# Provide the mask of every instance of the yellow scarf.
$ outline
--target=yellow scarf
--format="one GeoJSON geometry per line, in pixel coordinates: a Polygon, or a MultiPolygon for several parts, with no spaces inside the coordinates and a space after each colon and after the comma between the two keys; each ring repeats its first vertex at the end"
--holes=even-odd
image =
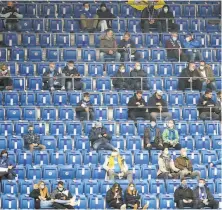
{"type": "MultiPolygon", "coordinates": [[[[141,11],[145,9],[151,2],[148,1],[150,0],[142,0],[139,2],[135,0],[128,0],[127,4],[136,9],[137,10],[141,11]]],[[[158,0],[158,2],[155,2],[154,5],[154,9],[157,10],[163,7],[165,4],[164,0],[158,0]]]]}
{"type": "MultiPolygon", "coordinates": [[[[110,156],[108,162],[108,166],[110,169],[114,168],[114,157],[112,156],[110,156]]],[[[121,156],[119,154],[118,157],[117,157],[119,165],[122,170],[123,167],[123,161],[121,160],[123,160],[121,156]]]]}

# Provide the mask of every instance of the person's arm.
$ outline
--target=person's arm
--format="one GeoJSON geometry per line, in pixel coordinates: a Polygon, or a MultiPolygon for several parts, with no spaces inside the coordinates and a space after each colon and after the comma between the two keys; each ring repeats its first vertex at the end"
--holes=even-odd
{"type": "Polygon", "coordinates": [[[68,193],[68,199],[71,199],[73,197],[71,193],[70,192],[69,190],[68,193]]]}
{"type": "Polygon", "coordinates": [[[2,14],[1,12],[0,17],[4,18],[8,18],[12,13],[13,12],[7,12],[6,9],[3,9],[2,14]]]}
{"type": "Polygon", "coordinates": [[[191,172],[193,171],[192,163],[189,159],[188,162],[188,171],[192,171],[191,172]]]}
{"type": "Polygon", "coordinates": [[[132,108],[130,107],[132,106],[137,106],[135,102],[134,98],[130,98],[128,103],[128,107],[132,108]]]}
{"type": "Polygon", "coordinates": [[[158,161],[159,170],[163,173],[165,173],[170,172],[166,170],[166,167],[164,162],[162,158],[159,158],[158,161]]]}
{"type": "Polygon", "coordinates": [[[192,40],[190,43],[190,45],[194,48],[199,48],[201,45],[200,41],[196,40],[192,40]]]}
{"type": "Polygon", "coordinates": [[[109,133],[105,127],[104,126],[101,130],[102,136],[103,134],[107,134],[107,136],[105,138],[109,140],[113,139],[112,138],[112,135],[109,133]]]}
{"type": "Polygon", "coordinates": [[[18,18],[20,19],[23,18],[23,15],[17,12],[14,12],[14,15],[18,18]]]}
{"type": "Polygon", "coordinates": [[[29,135],[24,135],[23,137],[25,145],[29,145],[33,143],[31,138],[29,138],[29,135]]]}
{"type": "Polygon", "coordinates": [[[111,202],[116,200],[112,194],[112,192],[113,191],[109,190],[106,195],[106,200],[108,204],[111,202]]]}
{"type": "Polygon", "coordinates": [[[105,44],[106,40],[102,39],[101,38],[100,47],[100,52],[104,52],[104,53],[108,54],[110,49],[106,49],[108,48],[104,49],[105,48],[105,44]]]}
{"type": "Polygon", "coordinates": [[[215,77],[212,69],[208,64],[208,72],[209,74],[207,79],[211,81],[211,82],[215,81],[215,77]]]}
{"type": "Polygon", "coordinates": [[[147,144],[150,144],[150,130],[147,126],[144,130],[144,145],[145,143],[144,148],[145,146],[146,148],[147,144]]]}
{"type": "Polygon", "coordinates": [[[85,108],[80,105],[82,105],[82,101],[81,101],[77,104],[76,111],[77,112],[84,112],[85,110],[85,108]]]}
{"type": "Polygon", "coordinates": [[[123,52],[126,50],[122,49],[125,47],[124,42],[124,40],[121,40],[118,46],[118,52],[122,53],[123,52]]]}
{"type": "Polygon", "coordinates": [[[177,203],[179,202],[180,198],[179,193],[179,189],[177,188],[174,193],[174,202],[177,203]]]}
{"type": "Polygon", "coordinates": [[[209,188],[206,187],[205,190],[206,188],[207,198],[210,202],[211,201],[215,199],[214,198],[212,194],[209,189],[209,188]]]}
{"type": "Polygon", "coordinates": [[[125,161],[124,159],[123,167],[124,165],[124,170],[121,172],[127,172],[128,170],[128,166],[125,161]]]}
{"type": "Polygon", "coordinates": [[[169,139],[168,136],[169,138],[168,134],[168,132],[169,134],[168,129],[164,129],[162,136],[163,142],[165,143],[169,143],[169,139]]]}
{"type": "Polygon", "coordinates": [[[94,129],[92,128],[89,135],[89,139],[90,141],[94,141],[98,139],[98,137],[94,131],[94,129]]]}
{"type": "Polygon", "coordinates": [[[174,163],[175,167],[181,170],[185,169],[183,168],[185,167],[181,165],[179,159],[181,158],[179,157],[177,158],[176,159],[174,163]]]}

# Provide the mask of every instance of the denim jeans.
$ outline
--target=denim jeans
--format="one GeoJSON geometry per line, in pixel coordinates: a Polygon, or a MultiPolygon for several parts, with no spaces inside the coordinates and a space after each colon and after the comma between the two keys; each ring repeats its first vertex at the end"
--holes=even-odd
{"type": "Polygon", "coordinates": [[[9,31],[21,31],[21,27],[19,23],[15,22],[16,23],[6,23],[6,29],[9,31]]]}
{"type": "Polygon", "coordinates": [[[101,138],[97,140],[96,140],[94,144],[93,145],[93,149],[98,150],[102,149],[105,150],[111,150],[111,151],[115,149],[115,147],[111,144],[109,142],[106,138],[101,138]]]}
{"type": "Polygon", "coordinates": [[[105,62],[105,56],[109,56],[115,58],[116,63],[117,62],[120,62],[121,54],[118,52],[116,52],[112,55],[106,54],[108,53],[100,52],[100,60],[101,62],[105,62]]]}
{"type": "Polygon", "coordinates": [[[52,201],[48,200],[49,201],[45,200],[47,201],[41,201],[40,203],[40,207],[43,208],[51,208],[53,203],[52,201]]]}
{"type": "Polygon", "coordinates": [[[189,58],[189,61],[195,61],[195,60],[198,56],[198,60],[201,61],[203,59],[202,56],[201,52],[198,50],[196,52],[190,51],[187,53],[189,58]]]}
{"type": "Polygon", "coordinates": [[[217,91],[216,83],[215,82],[211,82],[207,84],[206,82],[203,82],[202,86],[202,90],[210,89],[214,91],[217,91]]]}

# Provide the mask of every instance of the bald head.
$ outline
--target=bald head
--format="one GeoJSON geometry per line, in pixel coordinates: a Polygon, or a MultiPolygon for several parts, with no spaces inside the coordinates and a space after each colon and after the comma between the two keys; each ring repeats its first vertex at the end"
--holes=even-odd
{"type": "Polygon", "coordinates": [[[181,154],[181,156],[186,157],[187,155],[187,149],[186,148],[182,148],[180,152],[181,154]]]}

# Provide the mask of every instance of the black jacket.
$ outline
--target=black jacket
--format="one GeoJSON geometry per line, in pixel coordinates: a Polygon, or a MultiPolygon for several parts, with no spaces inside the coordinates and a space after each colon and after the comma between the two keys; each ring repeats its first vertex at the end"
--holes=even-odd
{"type": "MultiPolygon", "coordinates": [[[[106,201],[109,206],[112,207],[112,204],[116,204],[117,202],[117,198],[114,198],[115,194],[112,192],[112,188],[108,190],[106,194],[106,201]]],[[[122,191],[121,189],[120,198],[118,199],[120,203],[123,202],[122,191]]]]}
{"type": "Polygon", "coordinates": [[[117,50],[121,53],[125,52],[124,48],[123,50],[124,46],[126,48],[131,48],[131,54],[134,54],[136,51],[136,47],[134,41],[130,39],[129,41],[124,41],[126,40],[122,39],[119,44],[118,47],[119,49],[117,50]]]}
{"type": "MultiPolygon", "coordinates": [[[[62,71],[63,74],[65,74],[65,76],[70,77],[71,75],[76,76],[80,76],[79,72],[78,71],[75,67],[71,70],[68,69],[68,65],[67,67],[66,65],[62,71]]],[[[75,78],[74,81],[79,81],[82,79],[80,78],[75,78]]],[[[71,81],[73,79],[66,79],[66,81],[69,80],[71,81]]]]}
{"type": "Polygon", "coordinates": [[[14,13],[18,13],[17,9],[13,6],[14,7],[8,7],[8,6],[4,8],[2,12],[3,16],[8,13],[13,13],[6,19],[6,23],[14,23],[18,22],[18,19],[14,13]]]}
{"type": "Polygon", "coordinates": [[[143,111],[145,112],[146,110],[147,109],[143,107],[143,108],[138,107],[139,106],[135,103],[139,102],[141,106],[142,105],[147,106],[147,105],[144,99],[142,97],[139,101],[137,98],[135,93],[135,95],[129,99],[128,106],[129,107],[134,106],[132,107],[136,107],[138,108],[128,108],[128,113],[134,111],[140,111],[138,110],[143,111]]]}
{"type": "MultiPolygon", "coordinates": [[[[162,112],[168,112],[167,104],[165,100],[163,98],[159,99],[156,98],[156,94],[155,92],[152,96],[152,97],[149,98],[148,102],[148,106],[155,107],[157,107],[156,103],[161,103],[162,107],[163,105],[162,112]]],[[[160,112],[158,108],[148,108],[149,112],[149,113],[156,112],[160,112]]]]}
{"type": "Polygon", "coordinates": [[[124,197],[127,204],[136,204],[140,199],[140,194],[139,196],[138,192],[137,190],[135,195],[133,195],[129,194],[127,190],[126,190],[124,194],[124,197]]]}
{"type": "Polygon", "coordinates": [[[158,11],[154,9],[154,6],[150,6],[145,8],[144,8],[141,15],[141,28],[145,28],[144,27],[145,20],[146,22],[149,18],[150,20],[153,19],[158,18],[158,11]]]}
{"type": "Polygon", "coordinates": [[[174,195],[174,202],[178,204],[179,201],[184,199],[187,200],[189,199],[194,200],[194,194],[192,189],[188,187],[186,188],[182,188],[184,187],[180,186],[175,190],[174,195]]]}
{"type": "MultiPolygon", "coordinates": [[[[146,126],[148,127],[145,127],[144,132],[144,147],[146,147],[146,145],[151,143],[150,136],[150,131],[151,133],[150,126],[146,126]]],[[[163,144],[163,142],[160,128],[156,127],[154,128],[156,131],[156,135],[154,140],[154,144],[155,142],[158,146],[158,144],[163,144]]]]}
{"type": "Polygon", "coordinates": [[[138,70],[135,69],[130,72],[130,77],[132,77],[131,82],[131,83],[134,87],[136,84],[136,83],[140,83],[141,85],[141,79],[140,78],[144,78],[143,79],[143,87],[147,87],[147,81],[148,83],[146,76],[147,78],[147,73],[143,70],[142,69],[138,71],[138,70]],[[135,78],[136,77],[141,77],[139,78],[135,78]]]}
{"type": "MultiPolygon", "coordinates": [[[[206,98],[204,94],[201,99],[200,97],[197,107],[198,107],[199,114],[201,114],[203,112],[210,112],[210,106],[211,107],[215,107],[216,105],[213,99],[211,98],[206,98]],[[208,102],[204,105],[203,102],[206,101],[208,102]],[[205,108],[200,108],[203,107],[205,108]]],[[[211,110],[213,112],[216,110],[213,108],[211,110]]]]}
{"type": "MultiPolygon", "coordinates": [[[[48,82],[49,78],[49,77],[51,73],[50,69],[48,69],[44,72],[43,77],[43,82],[48,82]]],[[[58,77],[59,78],[55,80],[60,81],[62,76],[62,75],[58,70],[54,70],[55,72],[54,73],[54,77],[58,77]]]]}
{"type": "Polygon", "coordinates": [[[161,18],[161,22],[164,23],[166,23],[166,19],[168,19],[168,22],[169,26],[172,25],[172,19],[174,18],[173,14],[170,10],[169,6],[167,5],[165,5],[160,12],[158,16],[158,18],[161,18]],[[168,7],[166,8],[168,8],[168,12],[166,13],[164,12],[164,8],[168,7]]]}
{"type": "Polygon", "coordinates": [[[129,88],[130,86],[130,74],[127,72],[121,73],[123,72],[117,71],[116,75],[113,77],[119,77],[117,78],[113,78],[112,81],[114,88],[116,88],[127,87],[124,89],[131,89],[129,88]]]}
{"type": "Polygon", "coordinates": [[[185,67],[187,68],[183,69],[179,77],[189,77],[187,78],[180,78],[181,81],[181,79],[184,80],[188,81],[190,78],[190,77],[194,78],[195,77],[201,77],[198,71],[197,70],[196,68],[194,71],[190,71],[189,68],[190,67],[185,67]]]}
{"type": "Polygon", "coordinates": [[[107,133],[107,129],[105,127],[99,128],[93,127],[90,131],[89,135],[89,139],[91,143],[91,145],[93,145],[95,141],[101,138],[105,138],[110,141],[112,138],[111,134],[108,132],[107,133]],[[105,137],[103,137],[104,133],[105,134],[107,134],[107,136],[105,137]],[[101,135],[103,136],[101,137],[99,137],[99,135],[101,135]]]}
{"type": "Polygon", "coordinates": [[[111,27],[110,21],[115,18],[117,17],[113,14],[112,14],[110,10],[106,7],[106,11],[104,11],[104,12],[100,9],[97,10],[97,14],[100,20],[106,20],[108,27],[108,28],[112,28],[111,27]]]}
{"type": "Polygon", "coordinates": [[[89,107],[89,111],[93,111],[92,105],[89,100],[88,102],[84,101],[84,99],[83,98],[77,105],[76,110],[77,114],[79,114],[81,112],[85,112],[85,108],[80,105],[85,104],[87,108],[88,107],[89,107]]]}
{"type": "MultiPolygon", "coordinates": [[[[206,193],[207,195],[207,199],[210,201],[214,200],[214,198],[208,187],[205,186],[206,193]]],[[[199,200],[199,186],[198,186],[193,190],[194,198],[195,200],[199,200]]]]}
{"type": "MultiPolygon", "coordinates": [[[[36,199],[39,199],[39,196],[41,196],[40,191],[39,189],[32,189],[34,190],[30,193],[29,197],[36,199]]],[[[45,198],[47,199],[45,200],[51,200],[50,196],[49,198],[47,194],[45,198]]]]}

